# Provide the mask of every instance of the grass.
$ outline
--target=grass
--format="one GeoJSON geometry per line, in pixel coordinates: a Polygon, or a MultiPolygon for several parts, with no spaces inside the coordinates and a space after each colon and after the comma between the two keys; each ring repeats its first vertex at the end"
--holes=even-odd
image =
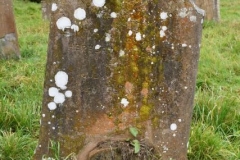
{"type": "MultiPolygon", "coordinates": [[[[192,125],[188,154],[189,160],[240,160],[240,81],[240,65],[239,61],[240,57],[240,0],[221,0],[221,23],[208,22],[204,22],[201,53],[199,64],[199,68],[192,125]]],[[[24,160],[31,159],[38,140],[40,113],[43,89],[44,72],[46,60],[47,47],[49,23],[41,19],[41,9],[39,4],[21,0],[14,0],[14,7],[19,37],[19,43],[22,57],[20,61],[10,60],[0,60],[0,156],[0,160],[24,160]]]]}

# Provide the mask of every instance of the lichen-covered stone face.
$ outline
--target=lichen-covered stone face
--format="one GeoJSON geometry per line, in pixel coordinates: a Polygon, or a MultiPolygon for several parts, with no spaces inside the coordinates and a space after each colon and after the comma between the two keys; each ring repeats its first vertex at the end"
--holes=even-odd
{"type": "Polygon", "coordinates": [[[181,153],[186,151],[186,144],[188,137],[188,126],[183,126],[190,121],[191,115],[185,111],[191,111],[199,49],[199,36],[196,31],[200,32],[199,22],[202,18],[189,1],[150,1],[134,0],[130,2],[119,0],[91,0],[87,1],[65,0],[62,4],[58,3],[58,8],[53,14],[50,37],[52,37],[48,53],[48,67],[46,76],[44,102],[43,107],[42,128],[48,132],[43,136],[41,145],[47,144],[46,139],[54,139],[58,140],[63,151],[62,155],[66,156],[72,152],[77,152],[82,149],[79,159],[85,160],[90,150],[95,150],[87,145],[88,151],[84,151],[84,145],[92,142],[96,143],[110,139],[116,141],[115,136],[125,139],[129,137],[128,128],[132,126],[137,128],[140,132],[139,138],[146,140],[149,144],[153,144],[157,152],[166,159],[175,158],[186,159],[186,155],[181,153]]]}

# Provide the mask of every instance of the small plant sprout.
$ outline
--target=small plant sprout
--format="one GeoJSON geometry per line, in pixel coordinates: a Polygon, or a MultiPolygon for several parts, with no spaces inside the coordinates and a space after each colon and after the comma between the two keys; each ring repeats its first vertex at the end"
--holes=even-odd
{"type": "MultiPolygon", "coordinates": [[[[135,139],[131,141],[131,145],[135,146],[134,147],[134,152],[135,154],[139,153],[140,149],[140,142],[136,139],[135,139]]],[[[138,134],[138,132],[137,128],[133,127],[130,127],[129,130],[132,135],[136,138],[138,134]]]]}
{"type": "Polygon", "coordinates": [[[135,139],[136,140],[133,140],[131,144],[134,146],[134,152],[135,154],[139,153],[140,149],[140,142],[139,141],[135,139]]]}
{"type": "Polygon", "coordinates": [[[137,137],[138,133],[138,132],[137,128],[133,127],[130,127],[129,130],[131,134],[135,137],[137,137]]]}
{"type": "Polygon", "coordinates": [[[60,159],[60,143],[58,142],[56,142],[52,140],[50,140],[50,146],[51,144],[50,148],[52,151],[54,155],[55,160],[56,159],[60,159]]]}

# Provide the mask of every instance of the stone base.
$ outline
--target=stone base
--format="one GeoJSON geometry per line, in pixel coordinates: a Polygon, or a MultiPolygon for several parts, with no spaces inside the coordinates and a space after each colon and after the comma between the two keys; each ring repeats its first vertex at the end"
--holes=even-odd
{"type": "Polygon", "coordinates": [[[154,147],[150,146],[147,144],[143,142],[140,142],[140,150],[138,153],[134,153],[134,147],[131,142],[132,141],[112,141],[108,140],[110,141],[105,141],[101,142],[91,151],[90,152],[88,156],[88,160],[159,160],[161,159],[160,156],[155,153],[154,147]]]}
{"type": "Polygon", "coordinates": [[[9,59],[11,58],[18,59],[20,58],[20,54],[17,38],[16,34],[12,33],[8,33],[10,34],[6,34],[3,38],[0,38],[0,59],[9,59]]]}

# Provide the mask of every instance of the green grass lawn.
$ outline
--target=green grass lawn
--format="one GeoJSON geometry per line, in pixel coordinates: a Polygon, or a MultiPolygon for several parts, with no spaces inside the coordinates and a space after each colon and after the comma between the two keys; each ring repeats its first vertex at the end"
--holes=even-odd
{"type": "MultiPolygon", "coordinates": [[[[221,0],[221,19],[220,23],[208,22],[204,22],[204,27],[202,39],[202,44],[198,75],[192,126],[188,152],[189,160],[240,160],[240,61],[240,0],[221,0]]],[[[22,0],[14,0],[14,6],[22,59],[18,61],[12,60],[0,60],[0,160],[24,160],[31,159],[38,141],[40,113],[43,89],[44,73],[46,60],[49,23],[41,18],[41,8],[40,4],[32,3],[22,0]]]]}

